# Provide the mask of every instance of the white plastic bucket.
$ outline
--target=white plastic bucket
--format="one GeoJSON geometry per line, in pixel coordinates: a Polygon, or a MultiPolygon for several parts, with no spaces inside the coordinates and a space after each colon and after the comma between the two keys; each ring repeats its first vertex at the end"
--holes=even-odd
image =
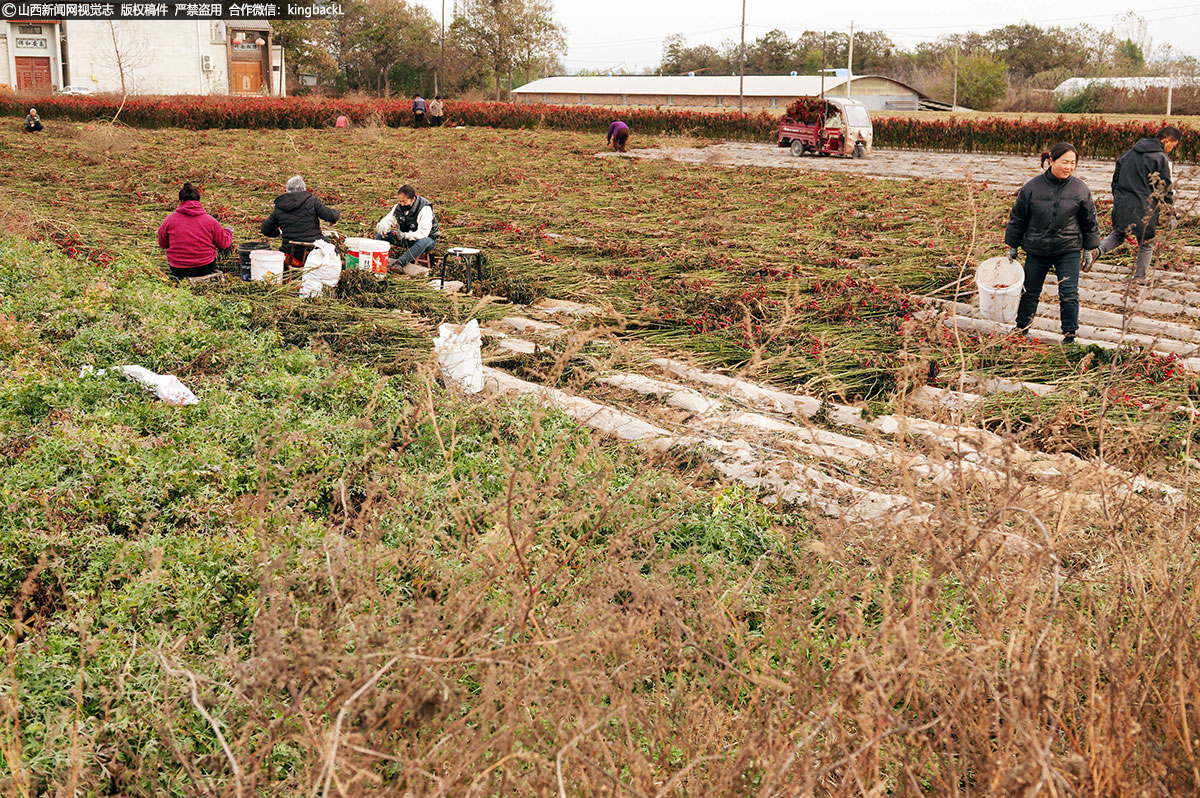
{"type": "Polygon", "coordinates": [[[347,237],[344,242],[346,250],[346,256],[344,264],[346,270],[359,269],[358,246],[364,242],[370,240],[360,237],[347,237]]]}
{"type": "Polygon", "coordinates": [[[389,242],[363,238],[349,238],[346,243],[348,255],[347,260],[347,268],[351,268],[350,258],[355,258],[357,262],[357,268],[378,275],[385,275],[387,271],[387,260],[390,247],[389,242]]]}
{"type": "Polygon", "coordinates": [[[252,281],[264,281],[279,282],[283,276],[285,256],[283,252],[275,250],[252,250],[250,254],[250,276],[252,281]]]}
{"type": "Polygon", "coordinates": [[[980,313],[986,318],[999,323],[1010,324],[1015,322],[1024,282],[1024,270],[1018,262],[1002,256],[989,259],[980,264],[976,273],[976,282],[978,289],[980,313]]]}

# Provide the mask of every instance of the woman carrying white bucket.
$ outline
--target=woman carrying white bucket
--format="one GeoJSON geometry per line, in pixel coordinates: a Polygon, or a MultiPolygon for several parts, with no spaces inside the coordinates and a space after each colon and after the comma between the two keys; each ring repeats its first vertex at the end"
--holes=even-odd
{"type": "Polygon", "coordinates": [[[1064,345],[1074,343],[1078,327],[1079,305],[1078,285],[1080,270],[1089,270],[1094,261],[1101,239],[1097,216],[1090,189],[1078,178],[1073,176],[1077,160],[1077,151],[1071,143],[1059,142],[1041,156],[1041,167],[1050,166],[1044,173],[1026,183],[1019,192],[1010,214],[1005,236],[1009,259],[1016,259],[1018,246],[1026,251],[1023,292],[1017,311],[1016,333],[1025,336],[1037,310],[1044,281],[1052,268],[1058,279],[1060,319],[1064,345]]]}

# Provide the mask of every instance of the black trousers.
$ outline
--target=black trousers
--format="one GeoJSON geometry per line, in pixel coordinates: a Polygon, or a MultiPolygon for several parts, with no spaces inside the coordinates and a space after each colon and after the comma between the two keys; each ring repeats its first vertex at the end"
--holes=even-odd
{"type": "Polygon", "coordinates": [[[1025,275],[1022,295],[1018,307],[1016,327],[1023,330],[1029,327],[1040,303],[1040,297],[1046,276],[1052,268],[1058,279],[1058,291],[1061,329],[1064,334],[1073,334],[1078,330],[1079,302],[1078,286],[1081,263],[1081,251],[1075,250],[1047,257],[1027,253],[1024,267],[1025,275]]]}
{"type": "Polygon", "coordinates": [[[179,279],[206,276],[216,271],[216,258],[212,262],[206,265],[184,268],[178,268],[174,266],[169,266],[172,277],[179,279]]]}

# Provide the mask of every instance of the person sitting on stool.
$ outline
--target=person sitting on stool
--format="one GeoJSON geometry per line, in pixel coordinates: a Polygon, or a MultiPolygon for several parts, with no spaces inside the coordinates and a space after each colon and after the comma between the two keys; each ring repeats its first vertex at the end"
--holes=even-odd
{"type": "Polygon", "coordinates": [[[398,259],[389,259],[389,267],[401,267],[413,262],[423,254],[435,249],[439,235],[439,227],[430,202],[417,194],[413,186],[405,184],[398,189],[396,205],[376,224],[377,240],[386,241],[393,245],[408,245],[408,249],[398,259]]]}
{"type": "Polygon", "coordinates": [[[44,127],[37,112],[36,108],[30,108],[24,123],[24,132],[28,133],[39,132],[43,131],[44,127]]]}
{"type": "Polygon", "coordinates": [[[272,212],[263,222],[260,228],[261,235],[268,237],[282,236],[280,251],[285,252],[285,269],[301,268],[311,247],[305,246],[317,240],[323,240],[321,225],[322,220],[332,224],[339,220],[341,212],[324,204],[308,190],[302,176],[296,174],[285,183],[286,192],[275,199],[272,212]]]}
{"type": "Polygon", "coordinates": [[[200,202],[200,192],[188,181],[179,192],[179,205],[161,224],[157,234],[158,245],[165,250],[171,275],[178,279],[204,277],[217,272],[218,250],[227,250],[232,246],[233,236],[232,229],[222,226],[218,220],[206,212],[200,202]]]}

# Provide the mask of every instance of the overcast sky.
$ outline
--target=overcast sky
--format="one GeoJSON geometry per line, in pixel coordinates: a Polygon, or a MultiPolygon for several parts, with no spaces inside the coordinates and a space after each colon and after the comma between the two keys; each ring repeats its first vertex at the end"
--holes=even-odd
{"type": "MultiPolygon", "coordinates": [[[[911,4],[888,0],[859,0],[853,9],[820,10],[817,3],[746,0],[746,39],[748,43],[776,27],[795,37],[805,30],[848,31],[852,20],[856,29],[882,30],[901,48],[910,49],[917,43],[951,33],[986,30],[1025,20],[1046,28],[1086,23],[1101,29],[1110,29],[1131,9],[1148,21],[1148,32],[1155,47],[1168,42],[1177,50],[1200,58],[1200,0],[1149,0],[1145,7],[1130,6],[1129,0],[1061,0],[1055,3],[1012,0],[991,3],[936,0],[911,4]]],[[[623,68],[635,72],[659,64],[663,38],[680,32],[691,45],[738,39],[742,5],[739,0],[555,0],[556,17],[567,29],[568,52],[563,60],[568,70],[623,68]]],[[[443,0],[413,0],[431,10],[436,20],[441,18],[443,0]]],[[[448,25],[454,0],[444,0],[448,25]]]]}

